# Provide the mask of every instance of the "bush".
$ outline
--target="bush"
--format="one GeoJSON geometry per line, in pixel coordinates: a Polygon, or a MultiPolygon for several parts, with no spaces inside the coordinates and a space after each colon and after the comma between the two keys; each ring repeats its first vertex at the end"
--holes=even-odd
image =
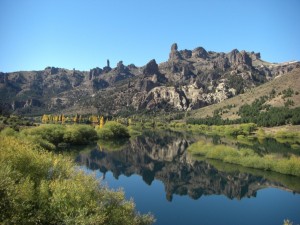
{"type": "Polygon", "coordinates": [[[149,215],[140,215],[135,212],[134,202],[130,201],[126,201],[123,193],[119,191],[114,192],[100,185],[96,178],[87,175],[75,168],[75,165],[68,159],[63,156],[44,151],[40,146],[29,141],[7,136],[6,137],[0,136],[0,194],[1,198],[0,205],[0,224],[103,224],[107,225],[114,224],[125,224],[144,225],[153,223],[153,218],[149,215]]]}
{"type": "Polygon", "coordinates": [[[82,144],[86,144],[90,142],[95,141],[97,138],[97,133],[94,128],[88,125],[71,125],[67,126],[64,134],[63,137],[64,142],[72,144],[76,144],[78,145],[82,144]]]}
{"type": "Polygon", "coordinates": [[[64,143],[76,145],[85,144],[95,141],[97,138],[97,133],[92,126],[86,125],[70,125],[66,126],[57,124],[58,125],[50,124],[46,124],[38,127],[31,128],[23,130],[20,134],[29,138],[36,143],[38,143],[43,147],[49,150],[54,150],[60,143],[64,143]]]}
{"type": "Polygon", "coordinates": [[[6,136],[15,136],[19,133],[13,129],[9,127],[4,128],[1,132],[1,135],[6,136]]]}
{"type": "Polygon", "coordinates": [[[97,133],[99,138],[102,139],[107,139],[122,138],[126,138],[130,137],[128,129],[123,125],[117,122],[113,121],[109,121],[102,127],[104,128],[97,128],[97,133]]]}
{"type": "Polygon", "coordinates": [[[66,127],[61,125],[56,125],[52,124],[50,125],[42,125],[38,127],[31,128],[23,130],[21,133],[24,135],[29,136],[35,136],[47,141],[55,145],[59,145],[57,144],[63,142],[63,136],[65,132],[66,127]]]}

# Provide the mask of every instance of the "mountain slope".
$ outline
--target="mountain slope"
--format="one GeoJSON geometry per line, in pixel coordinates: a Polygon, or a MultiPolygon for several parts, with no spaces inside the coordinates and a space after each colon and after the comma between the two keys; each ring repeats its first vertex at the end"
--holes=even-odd
{"type": "Polygon", "coordinates": [[[241,51],[235,49],[228,53],[207,51],[201,47],[190,50],[178,50],[177,44],[172,44],[168,61],[158,64],[153,59],[143,67],[137,67],[133,64],[125,66],[121,60],[115,68],[111,68],[109,63],[103,68],[95,68],[88,71],[69,70],[60,68],[48,67],[41,71],[22,71],[10,73],[0,73],[0,112],[10,111],[17,114],[38,115],[45,113],[88,114],[92,113],[107,114],[130,114],[140,111],[148,110],[155,111],[182,111],[198,109],[208,105],[218,103],[272,80],[277,76],[283,75],[295,69],[300,67],[300,62],[292,62],[275,64],[263,61],[260,57],[260,53],[241,51]]]}
{"type": "Polygon", "coordinates": [[[193,110],[190,114],[190,117],[197,118],[204,118],[208,116],[212,116],[215,110],[223,110],[222,116],[223,119],[236,119],[240,117],[237,114],[240,107],[245,104],[251,104],[254,100],[259,98],[263,96],[270,96],[270,93],[273,93],[273,97],[265,103],[275,107],[285,106],[286,102],[290,100],[295,103],[289,107],[300,107],[300,68],[293,69],[294,70],[283,75],[278,76],[273,80],[252,89],[251,89],[245,93],[223,101],[217,104],[211,105],[197,110],[193,110]],[[290,89],[292,92],[290,97],[285,97],[290,95],[286,92],[290,89]]]}

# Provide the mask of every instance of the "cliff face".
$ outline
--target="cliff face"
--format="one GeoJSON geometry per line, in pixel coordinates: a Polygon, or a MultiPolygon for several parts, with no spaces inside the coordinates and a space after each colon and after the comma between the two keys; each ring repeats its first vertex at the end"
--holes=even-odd
{"type": "Polygon", "coordinates": [[[166,198],[171,201],[173,194],[180,195],[189,195],[192,199],[197,199],[204,195],[224,195],[231,199],[235,198],[240,199],[246,197],[255,197],[258,190],[270,186],[272,187],[287,188],[278,182],[269,180],[263,176],[257,176],[244,172],[223,172],[218,170],[210,164],[203,161],[196,161],[187,153],[186,149],[192,141],[184,137],[167,134],[153,134],[153,133],[133,139],[119,151],[108,151],[103,147],[99,147],[89,152],[80,153],[76,160],[77,162],[94,170],[100,170],[103,174],[110,170],[117,179],[121,175],[129,176],[133,174],[140,174],[145,182],[150,185],[154,179],[162,181],[165,187],[166,198]]]}
{"type": "Polygon", "coordinates": [[[24,71],[9,73],[0,73],[0,109],[13,111],[17,113],[32,114],[63,112],[94,113],[116,113],[124,111],[147,110],[189,110],[220,102],[226,99],[244,92],[248,89],[266,82],[279,75],[283,75],[300,66],[300,62],[293,62],[277,64],[269,63],[261,60],[260,53],[241,51],[235,49],[228,53],[206,51],[202,46],[192,50],[178,50],[177,44],[172,44],[168,61],[158,64],[153,60],[143,67],[137,67],[132,64],[125,66],[121,60],[115,68],[111,68],[109,60],[104,68],[96,68],[86,71],[70,70],[52,67],[48,67],[41,71],[24,71]]]}

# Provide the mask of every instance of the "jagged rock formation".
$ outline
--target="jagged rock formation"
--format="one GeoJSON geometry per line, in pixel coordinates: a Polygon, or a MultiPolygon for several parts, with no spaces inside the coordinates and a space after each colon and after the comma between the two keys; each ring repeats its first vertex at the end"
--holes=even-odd
{"type": "Polygon", "coordinates": [[[97,67],[88,71],[70,70],[52,67],[48,67],[41,71],[24,71],[9,73],[0,73],[0,111],[10,110],[16,113],[35,114],[59,112],[72,113],[76,112],[85,113],[99,112],[105,114],[132,112],[136,110],[190,110],[220,102],[226,99],[244,92],[253,87],[273,79],[279,75],[283,75],[300,66],[300,62],[292,62],[275,64],[266,62],[261,59],[260,53],[241,51],[235,49],[228,53],[207,51],[202,47],[198,47],[193,50],[178,50],[178,46],[175,42],[171,47],[168,61],[158,64],[154,59],[142,67],[136,67],[133,63],[127,66],[121,61],[112,69],[108,59],[106,67],[101,68],[97,67]],[[34,99],[41,104],[25,104],[26,101],[30,101],[34,99]]]}
{"type": "Polygon", "coordinates": [[[97,148],[88,153],[84,152],[77,157],[76,162],[85,165],[89,168],[94,170],[98,169],[104,174],[110,170],[117,179],[121,175],[130,176],[134,174],[138,174],[142,176],[144,181],[150,185],[154,179],[162,181],[165,184],[166,198],[171,201],[173,194],[180,195],[189,195],[192,199],[197,199],[204,195],[224,195],[231,199],[235,198],[240,199],[246,197],[251,197],[256,196],[257,191],[268,186],[282,188],[287,188],[276,181],[271,181],[261,176],[257,176],[246,173],[234,172],[225,172],[219,171],[214,167],[206,162],[194,160],[187,152],[186,149],[192,141],[178,135],[166,134],[155,134],[151,132],[145,135],[133,139],[119,151],[107,151],[101,146],[101,151],[97,148]]]}

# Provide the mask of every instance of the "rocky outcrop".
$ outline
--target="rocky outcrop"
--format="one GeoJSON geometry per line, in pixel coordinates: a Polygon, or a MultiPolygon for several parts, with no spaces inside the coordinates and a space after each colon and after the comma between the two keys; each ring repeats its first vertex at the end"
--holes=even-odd
{"type": "MultiPolygon", "coordinates": [[[[148,79],[138,79],[135,85],[135,89],[142,92],[148,92],[155,87],[159,86],[158,85],[157,82],[152,81],[154,80],[148,79]]],[[[154,75],[153,75],[154,77],[156,76],[154,75]]]]}
{"type": "Polygon", "coordinates": [[[93,85],[93,89],[94,91],[106,88],[109,86],[109,83],[103,79],[99,78],[101,79],[94,79],[92,85],[93,85]]]}
{"type": "Polygon", "coordinates": [[[41,107],[43,105],[39,100],[35,99],[29,99],[25,101],[13,101],[11,105],[11,109],[14,110],[21,109],[19,108],[35,107],[41,107]]]}
{"type": "Polygon", "coordinates": [[[199,58],[206,59],[208,58],[208,54],[206,50],[202,47],[199,47],[197,48],[192,51],[192,56],[195,58],[199,58]]]}
{"type": "Polygon", "coordinates": [[[123,61],[119,61],[117,64],[117,68],[116,69],[118,73],[125,73],[126,72],[126,68],[123,63],[123,61]]]}
{"type": "Polygon", "coordinates": [[[59,72],[59,68],[53,67],[46,67],[45,70],[45,72],[49,74],[50,75],[57,74],[59,72]]]}
{"type": "Polygon", "coordinates": [[[239,52],[237,49],[233,49],[228,55],[229,63],[234,66],[236,66],[240,64],[244,64],[251,67],[252,65],[252,60],[248,54],[247,52],[243,51],[239,52]]]}
{"type": "Polygon", "coordinates": [[[172,44],[171,49],[171,51],[169,55],[169,61],[177,61],[182,59],[182,57],[180,53],[179,51],[178,53],[178,48],[177,43],[173,43],[175,44],[172,44]]]}
{"type": "Polygon", "coordinates": [[[186,50],[183,50],[179,51],[180,55],[185,59],[188,59],[192,57],[192,51],[190,50],[184,49],[186,50]]]}
{"type": "Polygon", "coordinates": [[[250,55],[250,59],[251,57],[252,61],[260,60],[261,58],[261,57],[260,53],[251,52],[250,55]]]}
{"type": "Polygon", "coordinates": [[[169,106],[176,110],[186,110],[188,107],[188,101],[182,92],[174,87],[166,87],[160,86],[162,87],[157,87],[153,89],[148,93],[145,99],[145,106],[143,106],[147,109],[162,108],[169,106]]]}
{"type": "Polygon", "coordinates": [[[158,65],[155,60],[156,59],[153,59],[147,63],[143,71],[143,75],[146,76],[150,76],[156,74],[160,74],[159,70],[158,65]]]}
{"type": "Polygon", "coordinates": [[[92,80],[99,76],[102,72],[102,69],[98,67],[91,69],[89,73],[89,80],[92,80]]]}

